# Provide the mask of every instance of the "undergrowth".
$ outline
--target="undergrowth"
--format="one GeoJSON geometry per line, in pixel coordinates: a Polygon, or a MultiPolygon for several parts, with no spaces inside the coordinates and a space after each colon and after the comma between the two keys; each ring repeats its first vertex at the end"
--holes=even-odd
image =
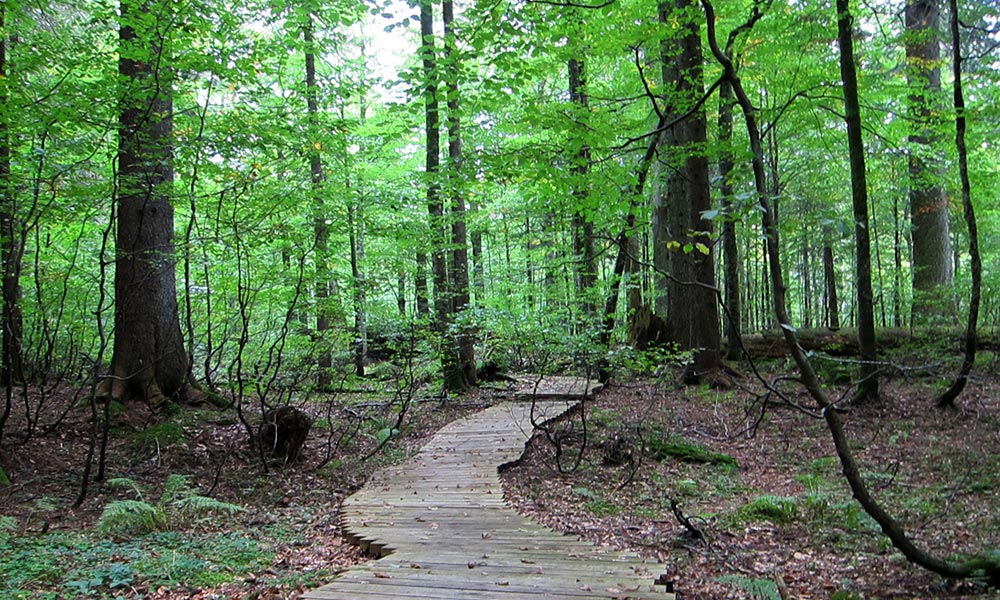
{"type": "Polygon", "coordinates": [[[189,476],[172,474],[166,478],[163,490],[158,500],[154,503],[147,502],[144,498],[142,491],[133,479],[125,478],[109,479],[108,484],[113,486],[130,488],[137,498],[112,501],[105,507],[97,525],[98,530],[105,534],[140,534],[169,529],[199,517],[213,515],[229,515],[246,510],[239,506],[198,494],[191,485],[189,476]]]}

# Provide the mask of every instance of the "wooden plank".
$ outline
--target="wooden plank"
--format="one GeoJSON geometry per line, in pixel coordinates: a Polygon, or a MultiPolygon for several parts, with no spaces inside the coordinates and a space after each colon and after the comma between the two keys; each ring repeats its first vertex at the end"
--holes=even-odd
{"type": "MultiPolygon", "coordinates": [[[[533,401],[502,404],[447,425],[407,464],[381,469],[364,488],[344,503],[341,521],[347,538],[384,558],[353,567],[327,585],[304,594],[301,598],[321,600],[446,600],[541,599],[572,600],[620,598],[670,600],[674,596],[654,587],[655,574],[663,569],[654,562],[644,560],[633,553],[604,548],[545,529],[514,511],[505,504],[496,468],[518,458],[535,422],[557,416],[573,406],[564,400],[536,400],[542,387],[531,381],[533,401]]],[[[584,380],[547,380],[545,389],[555,394],[591,394],[596,388],[584,380]]]]}

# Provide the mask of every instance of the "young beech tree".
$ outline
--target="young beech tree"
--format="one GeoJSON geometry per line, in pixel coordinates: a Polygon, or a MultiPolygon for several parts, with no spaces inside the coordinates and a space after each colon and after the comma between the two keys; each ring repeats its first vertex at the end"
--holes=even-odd
{"type": "Polygon", "coordinates": [[[115,273],[115,326],[113,354],[110,377],[102,384],[101,394],[119,398],[139,398],[158,404],[167,398],[184,394],[190,380],[190,367],[180,328],[175,277],[174,225],[171,198],[174,174],[172,156],[172,100],[169,43],[171,21],[170,3],[157,0],[122,0],[120,7],[119,57],[120,91],[117,191],[116,207],[117,219],[115,273]]]}

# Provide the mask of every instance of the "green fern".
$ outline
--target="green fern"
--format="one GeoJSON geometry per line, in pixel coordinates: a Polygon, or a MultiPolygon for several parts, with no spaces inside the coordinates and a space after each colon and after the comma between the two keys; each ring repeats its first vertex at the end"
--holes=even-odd
{"type": "Polygon", "coordinates": [[[105,507],[97,524],[98,530],[105,534],[140,534],[152,532],[166,527],[168,523],[167,516],[161,508],[140,500],[118,500],[110,503],[105,507]]]}
{"type": "Polygon", "coordinates": [[[170,474],[165,481],[163,491],[158,502],[160,506],[172,504],[191,496],[197,495],[191,484],[189,476],[178,474],[170,474]]]}
{"type": "Polygon", "coordinates": [[[756,600],[783,600],[777,585],[774,581],[765,579],[751,578],[740,575],[728,575],[715,578],[719,582],[733,586],[747,592],[749,598],[756,600]]]}
{"type": "Polygon", "coordinates": [[[210,497],[194,495],[175,501],[172,506],[182,515],[191,517],[213,513],[223,513],[231,515],[240,512],[245,512],[244,508],[240,506],[222,501],[210,497]]]}
{"type": "Polygon", "coordinates": [[[4,543],[8,541],[10,537],[10,533],[17,530],[19,525],[18,520],[13,517],[0,515],[0,543],[4,543]]]}
{"type": "Polygon", "coordinates": [[[107,483],[121,487],[130,487],[139,499],[114,501],[106,506],[98,523],[98,529],[104,534],[139,534],[172,528],[191,518],[215,514],[225,514],[230,515],[246,510],[240,506],[197,494],[187,475],[171,474],[165,480],[162,493],[155,505],[142,500],[142,491],[133,480],[126,478],[111,479],[107,483]]]}
{"type": "Polygon", "coordinates": [[[133,479],[125,477],[121,477],[119,478],[112,478],[106,481],[107,485],[115,487],[128,488],[141,500],[143,495],[141,490],[133,479]]]}

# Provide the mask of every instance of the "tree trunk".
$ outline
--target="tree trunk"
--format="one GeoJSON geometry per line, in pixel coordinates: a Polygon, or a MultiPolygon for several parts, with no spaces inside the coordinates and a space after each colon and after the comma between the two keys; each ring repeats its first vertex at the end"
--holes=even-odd
{"type": "Polygon", "coordinates": [[[418,317],[426,317],[430,315],[430,308],[428,284],[427,261],[427,255],[423,252],[417,252],[415,258],[416,264],[414,282],[414,289],[416,309],[416,313],[418,317]]]}
{"type": "MultiPolygon", "coordinates": [[[[587,205],[590,194],[589,176],[591,155],[590,145],[583,138],[588,133],[582,124],[578,127],[578,139],[573,140],[570,145],[574,150],[574,154],[571,158],[572,185],[574,204],[571,221],[574,253],[576,262],[576,291],[582,299],[583,318],[588,321],[597,314],[592,292],[597,280],[596,261],[594,253],[594,228],[587,205]]],[[[568,87],[570,102],[574,104],[581,123],[585,123],[586,115],[589,110],[589,100],[587,91],[586,60],[582,57],[570,59],[568,63],[568,87]]]]}
{"type": "MultiPolygon", "coordinates": [[[[462,146],[459,98],[459,72],[458,53],[453,25],[453,0],[444,0],[442,7],[444,29],[447,87],[449,167],[448,171],[449,191],[452,202],[452,247],[450,275],[451,313],[457,315],[470,308],[469,267],[467,233],[462,166],[462,146]]],[[[467,327],[462,326],[456,334],[455,342],[458,361],[455,372],[445,376],[447,390],[460,391],[476,383],[476,367],[474,337],[467,327]]]]}
{"type": "Polygon", "coordinates": [[[970,298],[967,321],[963,362],[958,375],[953,383],[938,400],[938,407],[953,407],[956,399],[963,391],[975,362],[978,336],[977,327],[981,296],[982,263],[979,248],[977,221],[971,197],[971,185],[969,175],[967,146],[965,137],[966,129],[965,105],[963,90],[961,44],[957,0],[949,0],[951,12],[950,26],[952,49],[952,65],[954,85],[953,100],[956,117],[956,147],[958,156],[964,218],[968,227],[971,280],[970,298]]]}
{"type": "Polygon", "coordinates": [[[856,275],[858,322],[861,368],[856,401],[876,401],[879,397],[879,387],[873,301],[870,229],[868,211],[867,181],[857,79],[853,47],[853,18],[849,11],[848,0],[837,0],[839,55],[847,128],[856,250],[856,275]]]}
{"type": "MultiPolygon", "coordinates": [[[[668,175],[669,212],[668,217],[671,250],[668,254],[667,310],[666,317],[672,338],[682,349],[694,351],[693,365],[689,373],[696,380],[699,374],[718,368],[720,361],[720,335],[711,233],[712,223],[701,216],[711,208],[708,158],[702,150],[707,142],[707,121],[703,109],[691,110],[704,93],[702,78],[703,57],[698,22],[692,17],[687,17],[675,47],[667,52],[664,74],[671,97],[671,105],[679,115],[687,113],[685,118],[672,127],[677,168],[668,175]]],[[[672,9],[680,15],[691,14],[692,0],[675,0],[673,7],[660,4],[660,19],[665,24],[670,21],[672,9]]]]}
{"type": "MultiPolygon", "coordinates": [[[[367,306],[366,281],[364,268],[365,256],[365,237],[363,201],[359,198],[356,203],[352,204],[348,209],[350,248],[352,277],[354,281],[354,344],[355,374],[360,377],[364,377],[368,349],[367,326],[367,306]]],[[[405,304],[402,311],[405,312],[405,304]]]]}
{"type": "MultiPolygon", "coordinates": [[[[2,321],[3,328],[2,341],[2,360],[0,364],[0,384],[8,388],[17,383],[23,381],[22,350],[23,324],[21,308],[21,292],[20,279],[23,251],[15,193],[15,188],[10,180],[11,170],[10,103],[7,66],[7,38],[3,36],[0,40],[0,126],[0,267],[2,271],[2,288],[3,298],[2,321]]],[[[0,6],[0,32],[5,32],[6,8],[6,4],[0,6]]],[[[0,433],[6,417],[6,412],[0,419],[0,433]]]]}
{"type": "Polygon", "coordinates": [[[317,373],[317,386],[321,389],[329,388],[332,380],[332,354],[327,336],[331,321],[330,308],[331,284],[332,275],[329,266],[329,231],[323,189],[325,185],[325,174],[320,151],[324,145],[320,142],[318,116],[319,111],[318,96],[318,86],[316,78],[314,28],[313,18],[311,12],[304,16],[302,28],[305,51],[305,75],[307,111],[310,182],[313,194],[315,254],[316,338],[318,342],[317,373]]]}
{"type": "Polygon", "coordinates": [[[122,2],[120,21],[119,71],[123,87],[119,121],[118,180],[115,288],[115,335],[110,379],[102,387],[101,394],[119,398],[141,398],[158,405],[169,397],[184,395],[190,378],[190,368],[181,333],[176,288],[173,210],[171,202],[173,179],[172,132],[172,98],[167,41],[170,23],[165,6],[144,2],[122,2]]]}
{"type": "Polygon", "coordinates": [[[448,334],[452,318],[452,291],[449,284],[446,247],[448,239],[446,233],[444,207],[441,196],[440,175],[440,115],[438,94],[436,49],[432,0],[420,0],[421,45],[420,49],[424,78],[425,124],[426,147],[425,152],[426,196],[431,236],[431,267],[432,273],[435,326],[439,341],[439,354],[446,389],[453,389],[453,385],[461,387],[461,374],[457,352],[454,348],[448,334]]]}
{"type": "Polygon", "coordinates": [[[939,108],[936,104],[941,91],[940,50],[938,37],[939,11],[938,0],[906,0],[905,15],[905,46],[909,92],[909,115],[913,130],[910,135],[909,168],[913,250],[913,268],[912,283],[913,293],[912,322],[919,325],[947,319],[949,323],[955,318],[956,309],[952,295],[953,274],[948,201],[941,179],[942,164],[936,148],[937,136],[934,132],[939,108]]]}
{"type": "Polygon", "coordinates": [[[838,298],[834,258],[831,238],[833,229],[828,225],[823,225],[823,262],[824,284],[824,302],[826,321],[826,325],[832,329],[840,328],[839,302],[838,298]]]}
{"type": "Polygon", "coordinates": [[[740,360],[742,353],[738,339],[742,331],[742,322],[741,315],[742,307],[739,270],[740,266],[736,232],[737,218],[733,201],[734,191],[732,179],[734,166],[732,156],[733,110],[735,104],[731,83],[724,81],[720,87],[719,96],[719,139],[722,150],[719,161],[721,203],[723,219],[722,236],[724,272],[725,334],[728,341],[725,357],[729,360],[740,360]]]}

